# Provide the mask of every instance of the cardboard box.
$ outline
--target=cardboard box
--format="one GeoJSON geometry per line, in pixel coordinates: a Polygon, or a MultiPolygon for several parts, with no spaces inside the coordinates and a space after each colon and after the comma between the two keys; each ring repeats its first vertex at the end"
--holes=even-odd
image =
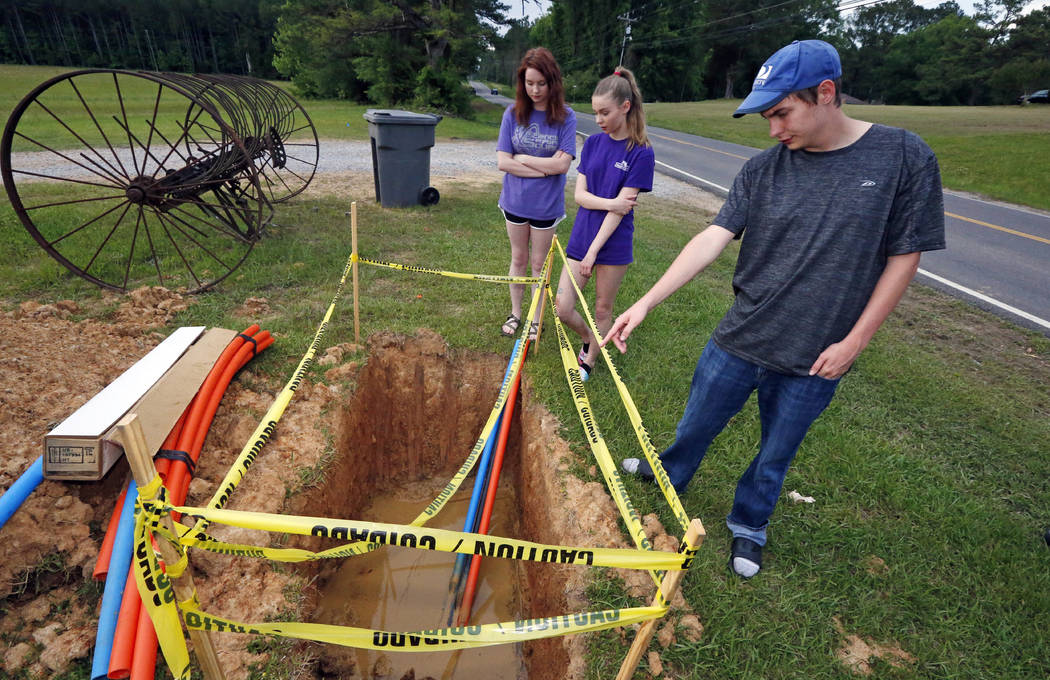
{"type": "Polygon", "coordinates": [[[114,425],[130,411],[138,414],[152,452],[156,451],[200,387],[218,357],[237,332],[224,329],[214,329],[204,332],[204,327],[182,327],[176,331],[44,437],[44,476],[49,479],[72,480],[98,480],[104,476],[123,453],[114,425]]]}

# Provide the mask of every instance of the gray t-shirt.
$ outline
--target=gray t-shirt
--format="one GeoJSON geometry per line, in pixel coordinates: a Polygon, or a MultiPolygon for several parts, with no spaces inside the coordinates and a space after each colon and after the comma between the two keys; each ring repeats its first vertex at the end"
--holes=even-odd
{"type": "Polygon", "coordinates": [[[730,194],[714,222],[743,238],[733,281],[735,301],[712,335],[715,342],[727,352],[784,374],[805,375],[824,348],[843,339],[864,310],[889,256],[945,248],[943,201],[938,164],[932,151],[915,133],[875,124],[858,141],[847,147],[827,152],[792,151],[779,144],[749,159],[735,179],[730,194]]]}

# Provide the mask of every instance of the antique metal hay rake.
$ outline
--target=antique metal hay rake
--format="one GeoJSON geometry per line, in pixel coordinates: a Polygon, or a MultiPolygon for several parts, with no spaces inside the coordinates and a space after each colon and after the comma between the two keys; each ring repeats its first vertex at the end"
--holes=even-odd
{"type": "Polygon", "coordinates": [[[90,69],[66,73],[40,84],[14,108],[0,141],[0,170],[10,201],[26,229],[49,254],[74,273],[101,286],[125,292],[129,285],[154,282],[172,289],[199,293],[224,279],[244,261],[272,216],[272,205],[302,192],[313,178],[318,162],[318,143],[313,124],[301,105],[284,91],[266,81],[245,77],[90,69]]]}

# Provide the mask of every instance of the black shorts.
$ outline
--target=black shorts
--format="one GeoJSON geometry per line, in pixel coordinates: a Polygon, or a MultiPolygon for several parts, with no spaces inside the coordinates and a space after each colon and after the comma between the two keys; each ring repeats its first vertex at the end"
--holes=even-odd
{"type": "Polygon", "coordinates": [[[530,224],[532,228],[539,229],[550,229],[555,227],[563,218],[540,220],[519,216],[508,212],[508,211],[501,209],[506,221],[516,225],[530,224]]]}

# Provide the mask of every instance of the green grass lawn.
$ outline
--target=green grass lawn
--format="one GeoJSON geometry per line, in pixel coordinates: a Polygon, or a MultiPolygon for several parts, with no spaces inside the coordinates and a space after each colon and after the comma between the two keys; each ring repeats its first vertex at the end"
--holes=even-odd
{"type": "MultiPolygon", "coordinates": [[[[916,285],[842,384],[839,394],[809,435],[785,486],[816,498],[815,505],[780,504],[774,517],[764,572],[745,583],[727,573],[728,537],[723,524],[735,482],[753,453],[758,437],[757,409],[751,401],[718,440],[683,500],[689,514],[703,519],[709,536],[683,586],[686,599],[706,627],[700,642],[679,641],[660,655],[682,678],[852,678],[836,655],[848,635],[905,651],[916,659],[897,669],[875,659],[876,678],[1042,678],[1050,674],[1045,633],[1050,627],[1050,552],[1040,538],[1050,522],[1050,401],[1050,341],[916,285]]],[[[453,270],[501,273],[506,269],[507,244],[490,219],[496,185],[443,191],[442,202],[434,208],[382,209],[365,197],[300,196],[279,207],[274,226],[242,267],[215,290],[201,296],[174,323],[240,327],[232,311],[249,296],[266,297],[279,316],[266,325],[279,339],[252,370],[276,388],[292,373],[326,308],[349,250],[347,199],[358,198],[362,255],[453,270]]],[[[698,352],[731,300],[732,250],[703,275],[660,306],[633,335],[630,353],[615,358],[658,449],[671,442],[698,352]]],[[[509,304],[502,287],[364,267],[361,275],[363,332],[435,329],[455,348],[509,354],[511,343],[496,332],[509,304]]],[[[29,240],[6,205],[0,208],[0,232],[9,254],[0,265],[0,299],[5,312],[25,300],[77,299],[89,315],[103,317],[113,302],[60,268],[29,240]]],[[[652,200],[640,211],[636,256],[618,301],[619,312],[653,283],[704,218],[690,208],[652,200]]],[[[535,394],[559,418],[584,476],[591,461],[553,346],[547,335],[542,350],[526,367],[535,394]]],[[[598,368],[587,389],[600,426],[616,459],[637,455],[637,444],[605,368],[598,368]]],[[[617,632],[592,635],[588,677],[610,678],[626,650],[617,632]]],[[[597,574],[591,593],[595,606],[634,605],[614,574],[597,574]]],[[[674,525],[662,499],[649,485],[627,480],[630,493],[641,513],[657,512],[670,530],[674,525]]],[[[352,312],[346,295],[326,333],[325,346],[352,340],[352,312]]]]}
{"type": "MultiPolygon", "coordinates": [[[[845,105],[844,109],[851,117],[908,129],[920,135],[938,155],[944,187],[973,192],[997,199],[1050,210],[1050,199],[1046,179],[1050,174],[1050,106],[941,107],[845,105]]],[[[756,115],[735,119],[730,116],[741,100],[713,100],[701,102],[645,104],[647,121],[653,125],[759,148],[766,148],[772,144],[767,123],[756,115]]]]}

